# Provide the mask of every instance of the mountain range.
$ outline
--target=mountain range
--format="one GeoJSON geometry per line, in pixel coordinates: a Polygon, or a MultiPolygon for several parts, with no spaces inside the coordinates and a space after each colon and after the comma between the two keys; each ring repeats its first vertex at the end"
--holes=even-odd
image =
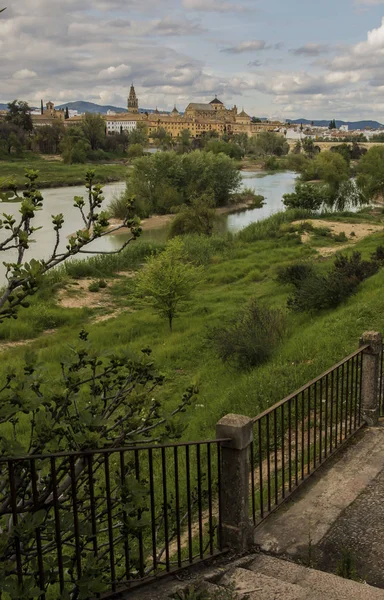
{"type": "MultiPolygon", "coordinates": [[[[79,101],[71,102],[55,107],[58,109],[65,109],[67,106],[69,110],[76,110],[80,113],[96,113],[105,114],[109,111],[119,113],[126,113],[127,109],[120,107],[109,105],[102,106],[91,102],[79,101]]],[[[150,114],[154,112],[154,109],[140,108],[140,113],[144,113],[146,112],[150,114]]]]}
{"type": "MultiPolygon", "coordinates": [[[[350,130],[355,130],[359,129],[362,130],[368,127],[375,129],[383,127],[381,123],[372,120],[350,121],[346,121],[336,120],[336,124],[337,128],[343,125],[348,125],[350,130]]],[[[327,127],[331,120],[313,120],[313,121],[306,119],[294,119],[296,120],[287,119],[286,121],[289,123],[296,124],[311,125],[313,122],[315,126],[323,127],[327,127]]]]}

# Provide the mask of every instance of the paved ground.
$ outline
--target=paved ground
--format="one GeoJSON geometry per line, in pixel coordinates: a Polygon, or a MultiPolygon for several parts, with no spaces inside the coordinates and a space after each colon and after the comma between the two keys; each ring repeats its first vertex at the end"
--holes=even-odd
{"type": "Polygon", "coordinates": [[[333,572],[347,572],[353,576],[357,576],[371,584],[384,587],[384,427],[364,429],[355,441],[330,463],[315,474],[311,482],[303,487],[302,491],[258,528],[255,533],[255,542],[261,550],[277,555],[285,555],[294,559],[298,559],[316,568],[333,572]]]}

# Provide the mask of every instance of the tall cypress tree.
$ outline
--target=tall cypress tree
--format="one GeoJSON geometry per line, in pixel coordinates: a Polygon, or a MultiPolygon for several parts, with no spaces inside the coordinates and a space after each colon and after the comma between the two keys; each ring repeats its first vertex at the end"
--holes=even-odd
{"type": "Polygon", "coordinates": [[[68,107],[66,107],[65,112],[65,120],[69,119],[69,112],[68,107]]]}

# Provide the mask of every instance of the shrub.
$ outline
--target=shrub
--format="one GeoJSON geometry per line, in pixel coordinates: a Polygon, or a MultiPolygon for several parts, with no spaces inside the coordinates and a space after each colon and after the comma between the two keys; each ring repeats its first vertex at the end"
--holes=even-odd
{"type": "Polygon", "coordinates": [[[103,289],[107,287],[107,285],[106,281],[102,279],[97,282],[99,288],[103,289]]]}
{"type": "Polygon", "coordinates": [[[297,263],[284,267],[279,267],[277,274],[277,281],[281,284],[292,284],[296,287],[300,286],[302,282],[313,274],[314,270],[313,265],[306,263],[297,263]]]}
{"type": "Polygon", "coordinates": [[[333,235],[333,240],[336,242],[347,242],[348,240],[348,239],[344,231],[343,231],[333,235]]]}
{"type": "Polygon", "coordinates": [[[99,286],[98,282],[93,282],[88,286],[88,290],[91,292],[98,292],[99,290],[99,286]]]}
{"type": "Polygon", "coordinates": [[[296,288],[293,294],[288,300],[288,307],[297,311],[309,311],[333,308],[337,306],[355,292],[359,284],[365,279],[373,275],[378,271],[379,265],[377,261],[362,261],[360,252],[354,252],[351,257],[340,255],[335,258],[334,264],[332,269],[328,274],[324,275],[314,272],[309,276],[296,284],[296,288]]]}
{"type": "Polygon", "coordinates": [[[254,298],[241,312],[224,326],[213,328],[208,334],[208,339],[216,351],[221,360],[239,369],[250,369],[268,360],[281,340],[285,330],[285,315],[279,310],[274,310],[259,304],[254,298]]]}
{"type": "Polygon", "coordinates": [[[215,211],[213,207],[213,201],[211,197],[207,196],[203,196],[199,198],[193,199],[190,205],[184,205],[172,221],[170,227],[169,237],[173,237],[186,234],[199,234],[208,236],[212,235],[215,217],[215,211]]]}
{"type": "Polygon", "coordinates": [[[351,257],[341,254],[336,257],[334,263],[334,268],[337,274],[348,277],[348,278],[357,280],[357,282],[361,282],[365,279],[370,277],[378,271],[379,266],[377,262],[373,260],[369,261],[362,261],[360,252],[354,251],[351,257]]]}
{"type": "Polygon", "coordinates": [[[371,260],[380,262],[384,262],[384,247],[380,245],[380,246],[377,247],[374,253],[372,253],[371,258],[371,260]]]}

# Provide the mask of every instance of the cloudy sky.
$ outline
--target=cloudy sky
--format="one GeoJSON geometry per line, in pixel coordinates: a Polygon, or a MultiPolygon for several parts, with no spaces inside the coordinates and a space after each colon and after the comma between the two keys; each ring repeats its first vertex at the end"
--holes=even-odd
{"type": "Polygon", "coordinates": [[[171,109],[175,103],[182,110],[189,101],[209,101],[216,94],[229,106],[236,104],[252,115],[272,117],[344,119],[375,118],[384,123],[384,0],[41,0],[2,0],[8,9],[0,15],[0,103],[19,97],[37,106],[41,98],[59,103],[80,100],[125,106],[130,83],[134,81],[141,107],[171,109]]]}

